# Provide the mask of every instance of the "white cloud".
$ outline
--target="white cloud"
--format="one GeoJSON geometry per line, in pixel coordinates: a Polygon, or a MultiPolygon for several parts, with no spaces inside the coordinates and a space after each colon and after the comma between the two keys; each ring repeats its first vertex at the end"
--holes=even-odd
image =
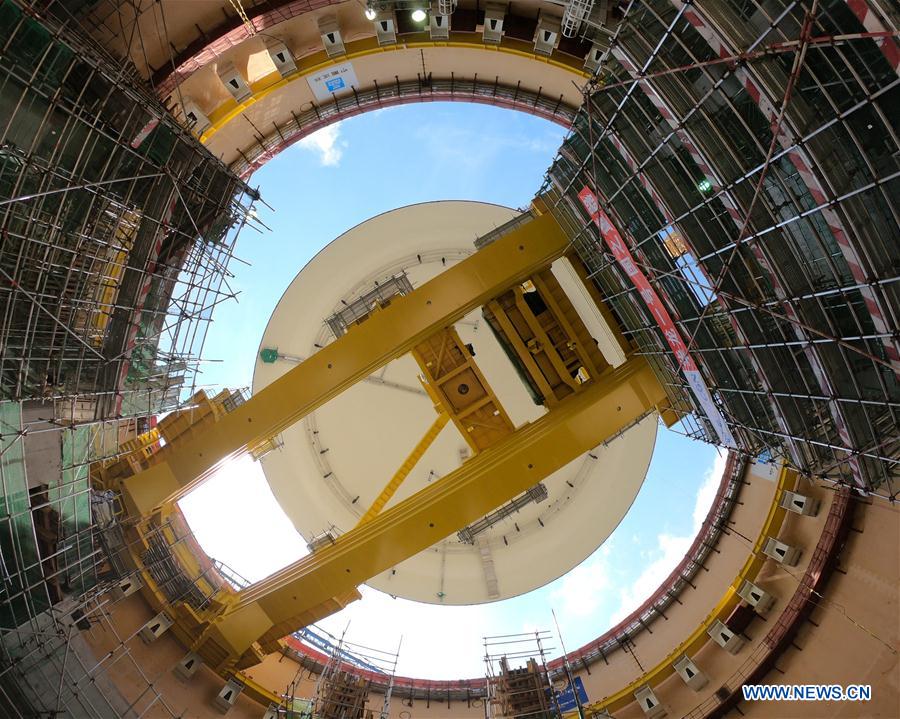
{"type": "Polygon", "coordinates": [[[557,607],[561,624],[565,625],[576,620],[592,616],[599,607],[602,599],[611,584],[608,559],[608,542],[603,548],[563,577],[550,595],[553,606],[557,607]]]}
{"type": "Polygon", "coordinates": [[[657,589],[661,581],[667,577],[683,557],[692,540],[693,536],[676,536],[662,532],[657,538],[657,559],[647,565],[635,581],[629,586],[621,590],[619,607],[612,615],[611,624],[615,625],[635,609],[657,589]]]}
{"type": "Polygon", "coordinates": [[[655,591],[663,580],[672,572],[687,552],[708,513],[713,501],[725,467],[727,453],[720,450],[705,474],[704,479],[697,493],[692,514],[692,527],[688,534],[680,536],[661,532],[657,537],[656,559],[646,567],[631,585],[621,590],[619,607],[612,616],[612,624],[615,625],[633,611],[655,591]]]}
{"type": "MultiPolygon", "coordinates": [[[[483,676],[483,636],[495,634],[496,620],[489,605],[461,606],[437,606],[393,598],[386,594],[364,586],[360,588],[363,598],[318,624],[336,637],[346,631],[346,641],[383,651],[396,651],[399,643],[400,649],[397,674],[428,679],[445,679],[483,676]]],[[[375,653],[368,652],[368,656],[379,656],[375,653]]]]}
{"type": "Polygon", "coordinates": [[[693,535],[698,531],[708,513],[713,501],[724,471],[727,459],[727,452],[718,449],[716,458],[706,474],[703,482],[698,491],[692,516],[693,522],[693,535]]]}
{"type": "Polygon", "coordinates": [[[322,166],[328,166],[337,167],[340,163],[344,151],[348,146],[348,142],[340,140],[340,131],[341,123],[339,122],[320,129],[299,141],[296,145],[305,150],[311,151],[319,156],[319,161],[322,166]]]}
{"type": "Polygon", "coordinates": [[[461,126],[440,117],[434,120],[415,129],[413,134],[422,152],[428,155],[430,164],[445,164],[450,167],[463,169],[470,173],[478,173],[484,168],[494,166],[503,156],[513,152],[551,156],[560,145],[559,131],[555,128],[546,130],[543,134],[536,136],[517,129],[513,124],[502,128],[461,126]],[[471,151],[460,152],[460,148],[475,148],[471,151]]]}

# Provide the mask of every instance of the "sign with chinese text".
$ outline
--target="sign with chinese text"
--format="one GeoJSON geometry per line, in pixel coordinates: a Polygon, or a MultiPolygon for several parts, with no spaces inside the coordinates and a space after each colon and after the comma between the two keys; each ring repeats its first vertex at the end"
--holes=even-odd
{"type": "Polygon", "coordinates": [[[352,87],[358,87],[358,82],[352,65],[349,61],[340,64],[331,66],[315,72],[307,77],[307,81],[317,101],[322,102],[327,102],[333,99],[335,95],[340,95],[346,92],[350,92],[352,87]]]}

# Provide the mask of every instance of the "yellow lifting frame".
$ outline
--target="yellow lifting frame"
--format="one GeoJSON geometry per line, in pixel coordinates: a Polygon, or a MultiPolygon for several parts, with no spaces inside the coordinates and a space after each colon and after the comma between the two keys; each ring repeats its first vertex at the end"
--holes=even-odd
{"type": "Polygon", "coordinates": [[[145,516],[168,501],[176,501],[228,460],[239,456],[277,434],[392,360],[409,352],[419,342],[448,326],[561,256],[567,248],[568,238],[551,214],[544,214],[491,243],[402,298],[395,298],[390,305],[301,363],[201,432],[187,434],[158,453],[159,463],[122,481],[123,499],[131,517],[145,516]]]}
{"type": "Polygon", "coordinates": [[[211,625],[197,651],[221,657],[224,649],[234,662],[245,656],[254,642],[259,642],[264,652],[276,651],[279,639],[302,625],[305,617],[318,614],[333,597],[345,596],[360,584],[421,551],[503,504],[623,429],[650,410],[666,405],[666,395],[645,359],[634,356],[624,364],[554,407],[551,411],[465,462],[461,467],[338,538],[333,545],[327,546],[240,592],[239,601],[211,625]]]}

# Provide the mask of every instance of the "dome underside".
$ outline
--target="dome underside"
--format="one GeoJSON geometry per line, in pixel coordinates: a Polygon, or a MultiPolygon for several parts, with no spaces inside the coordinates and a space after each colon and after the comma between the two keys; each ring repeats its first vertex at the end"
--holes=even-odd
{"type": "MultiPolygon", "coordinates": [[[[543,586],[581,562],[606,539],[629,508],[645,476],[655,439],[656,418],[650,415],[606,445],[578,458],[546,479],[528,495],[522,495],[469,527],[371,579],[367,584],[392,595],[433,603],[470,604],[503,599],[543,586]]],[[[353,528],[438,416],[434,404],[419,382],[420,369],[411,355],[404,355],[346,391],[282,434],[283,446],[261,460],[274,494],[303,537],[310,541],[327,533],[337,536],[353,528]]],[[[280,359],[271,365],[258,360],[253,389],[257,391],[294,365],[290,358],[306,357],[335,338],[333,329],[324,321],[376,287],[385,287],[400,276],[414,288],[473,252],[472,240],[516,215],[506,208],[470,202],[439,202],[407,207],[378,216],[350,230],[326,247],[303,269],[281,299],[264,334],[262,348],[277,349],[280,359]]],[[[454,325],[515,427],[538,418],[546,411],[531,395],[478,308],[454,325]]],[[[385,507],[391,507],[460,466],[473,452],[454,423],[443,427],[385,507]]]]}

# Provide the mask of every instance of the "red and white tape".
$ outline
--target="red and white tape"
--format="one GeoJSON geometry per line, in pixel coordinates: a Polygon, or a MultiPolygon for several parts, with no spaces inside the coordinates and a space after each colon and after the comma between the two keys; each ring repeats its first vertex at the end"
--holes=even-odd
{"type": "MultiPolygon", "coordinates": [[[[826,189],[813,170],[815,163],[805,148],[797,142],[798,134],[787,114],[779,128],[775,127],[779,111],[776,107],[772,96],[752,69],[744,66],[735,68],[735,75],[776,132],[777,141],[793,164],[817,206],[828,203],[833,197],[826,189]]],[[[838,213],[831,206],[821,209],[821,214],[836,241],[856,283],[860,285],[860,292],[872,319],[875,332],[882,335],[891,335],[891,327],[877,293],[869,286],[866,271],[838,213]]],[[[684,16],[717,54],[722,58],[734,56],[737,51],[733,42],[726,38],[723,32],[695,6],[685,7],[684,16]]],[[[885,354],[895,373],[900,373],[900,347],[889,337],[883,337],[885,354]]],[[[672,0],[676,7],[682,7],[680,0],[672,0]]]]}
{"type": "MultiPolygon", "coordinates": [[[[620,45],[613,49],[613,55],[630,75],[637,80],[640,88],[672,129],[704,176],[711,184],[712,188],[739,230],[744,227],[744,217],[737,202],[730,192],[724,189],[724,185],[703,153],[684,128],[680,119],[649,81],[639,78],[639,69],[634,61],[623,51],[620,45]]],[[[797,323],[799,319],[791,303],[786,301],[788,296],[771,264],[756,242],[750,242],[749,247],[758,263],[767,273],[776,296],[782,303],[782,307],[795,335],[800,342],[809,343],[806,333],[797,323]]],[[[826,373],[822,367],[814,348],[806,343],[803,348],[821,390],[828,395],[834,394],[826,373]]],[[[841,409],[835,402],[829,402],[829,410],[841,439],[848,451],[852,451],[852,444],[841,409]]],[[[866,487],[856,456],[851,456],[849,460],[854,479],[859,486],[866,487]]],[[[765,380],[765,375],[760,373],[759,377],[767,391],[771,393],[772,389],[765,380]]],[[[776,401],[770,397],[775,414],[780,414],[776,401]]],[[[780,418],[779,425],[786,429],[786,423],[780,418]]]]}

